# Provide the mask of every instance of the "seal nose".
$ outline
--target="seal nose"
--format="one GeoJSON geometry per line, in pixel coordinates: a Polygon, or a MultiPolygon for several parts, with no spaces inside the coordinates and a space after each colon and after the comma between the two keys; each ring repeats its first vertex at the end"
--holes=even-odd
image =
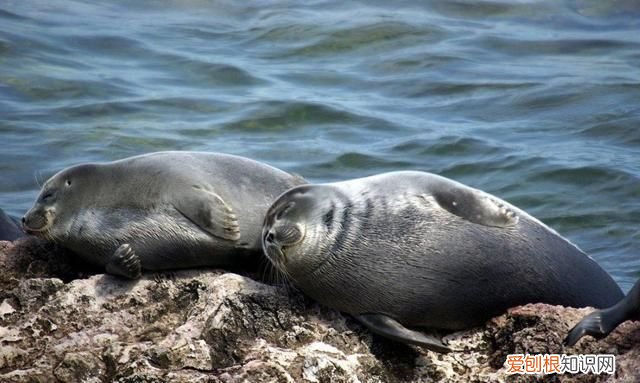
{"type": "Polygon", "coordinates": [[[23,216],[21,219],[22,226],[24,227],[26,223],[26,219],[25,217],[27,216],[23,216]]]}
{"type": "Polygon", "coordinates": [[[274,237],[275,237],[273,232],[271,231],[270,231],[266,234],[265,239],[266,241],[272,243],[274,241],[274,237]]]}

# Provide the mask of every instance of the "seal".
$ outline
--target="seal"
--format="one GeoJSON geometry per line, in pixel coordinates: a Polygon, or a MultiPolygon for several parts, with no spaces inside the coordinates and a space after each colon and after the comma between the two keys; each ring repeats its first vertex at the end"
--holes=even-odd
{"type": "Polygon", "coordinates": [[[626,296],[613,306],[606,309],[597,310],[586,316],[571,330],[565,339],[565,343],[569,346],[574,346],[584,335],[590,335],[597,339],[600,339],[605,337],[624,321],[631,320],[640,320],[640,281],[639,279],[626,296]]]}
{"type": "Polygon", "coordinates": [[[303,179],[272,167],[243,157],[214,153],[173,151],[152,153],[111,162],[82,164],[62,170],[46,181],[34,205],[23,218],[23,226],[27,232],[53,241],[77,254],[86,261],[105,268],[107,272],[128,278],[138,278],[143,270],[162,270],[205,266],[253,268],[263,259],[261,247],[261,232],[264,215],[270,204],[279,194],[292,187],[304,183],[303,179]]]}
{"type": "Polygon", "coordinates": [[[13,241],[25,235],[25,233],[21,231],[16,220],[6,214],[3,209],[0,209],[0,241],[13,241]]]}
{"type": "Polygon", "coordinates": [[[605,307],[619,300],[623,294],[610,276],[593,260],[566,239],[527,213],[492,195],[437,175],[414,171],[401,171],[334,183],[298,186],[282,194],[268,210],[262,235],[265,254],[273,265],[303,292],[321,303],[352,315],[371,330],[389,338],[443,352],[450,351],[440,338],[407,328],[414,327],[448,330],[460,330],[475,326],[513,306],[536,302],[578,307],[587,306],[605,307]]]}

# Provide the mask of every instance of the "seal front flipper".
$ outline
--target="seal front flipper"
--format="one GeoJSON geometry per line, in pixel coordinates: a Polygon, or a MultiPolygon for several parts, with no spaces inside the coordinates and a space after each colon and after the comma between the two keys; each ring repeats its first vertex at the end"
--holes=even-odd
{"type": "Polygon", "coordinates": [[[418,345],[437,352],[444,353],[452,351],[452,350],[435,337],[424,334],[420,332],[408,329],[395,320],[382,314],[362,314],[358,315],[353,315],[356,319],[367,327],[373,332],[390,339],[405,343],[418,345]]]}
{"type": "Polygon", "coordinates": [[[192,222],[203,230],[217,237],[233,241],[240,239],[240,231],[236,216],[233,212],[232,208],[217,194],[202,187],[197,185],[193,185],[187,190],[181,191],[179,196],[174,197],[173,206],[183,215],[192,222]]]}
{"type": "Polygon", "coordinates": [[[440,206],[449,212],[471,222],[487,226],[500,227],[507,227],[515,225],[518,221],[518,217],[515,211],[501,201],[479,191],[459,185],[447,183],[438,188],[438,190],[432,191],[432,196],[440,206]]]}
{"type": "Polygon", "coordinates": [[[138,279],[141,275],[141,265],[139,257],[134,252],[132,248],[127,244],[122,244],[113,254],[106,266],[106,271],[111,274],[117,275],[131,279],[138,279]]]}

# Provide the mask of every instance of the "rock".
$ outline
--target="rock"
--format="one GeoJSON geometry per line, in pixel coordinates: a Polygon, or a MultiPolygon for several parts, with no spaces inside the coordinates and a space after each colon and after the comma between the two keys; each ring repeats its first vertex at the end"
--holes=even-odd
{"type": "Polygon", "coordinates": [[[591,310],[534,304],[515,308],[487,322],[484,327],[448,335],[445,340],[457,351],[444,355],[389,341],[372,334],[347,316],[316,304],[296,291],[259,282],[250,277],[214,270],[185,270],[162,274],[147,274],[136,282],[102,274],[93,274],[71,263],[72,257],[54,246],[28,237],[12,243],[0,242],[0,382],[7,382],[277,382],[584,382],[640,382],[640,322],[626,322],[601,342],[585,336],[574,348],[564,348],[562,341],[568,330],[591,310]],[[616,358],[616,375],[507,375],[505,361],[508,354],[614,354],[616,358]]]}

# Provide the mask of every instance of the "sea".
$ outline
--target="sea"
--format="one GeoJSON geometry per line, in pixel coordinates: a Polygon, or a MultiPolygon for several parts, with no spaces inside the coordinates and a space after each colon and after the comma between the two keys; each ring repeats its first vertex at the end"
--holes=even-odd
{"type": "Polygon", "coordinates": [[[637,0],[581,0],[291,1],[179,0],[1,0],[0,9],[0,208],[20,217],[32,204],[42,183],[58,170],[78,163],[108,161],[149,152],[167,150],[217,151],[250,157],[303,176],[313,182],[330,182],[390,171],[411,169],[437,173],[494,194],[533,214],[591,255],[627,291],[640,276],[640,7],[637,0]]]}

